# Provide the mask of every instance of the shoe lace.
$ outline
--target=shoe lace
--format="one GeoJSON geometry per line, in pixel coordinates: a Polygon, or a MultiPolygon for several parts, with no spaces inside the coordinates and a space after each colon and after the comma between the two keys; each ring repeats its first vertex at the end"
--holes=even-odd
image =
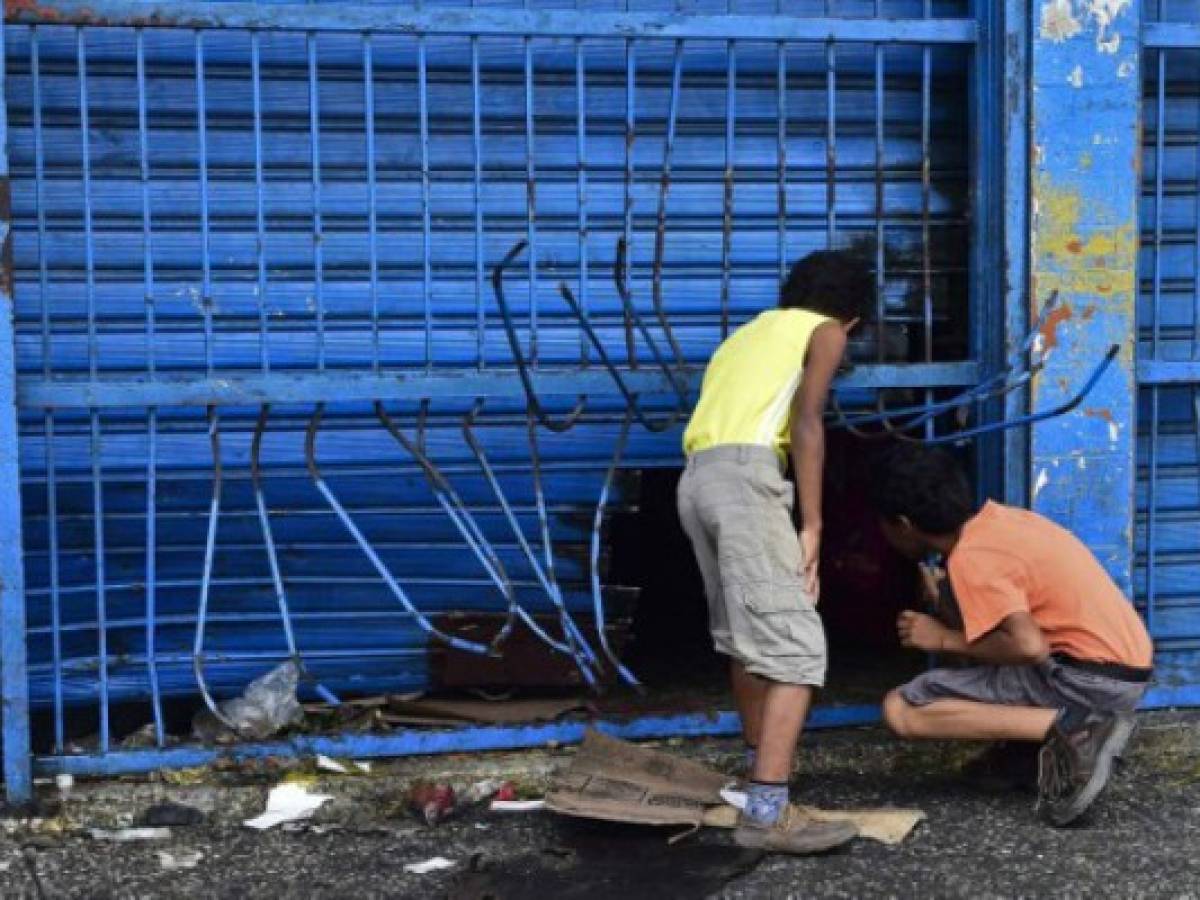
{"type": "Polygon", "coordinates": [[[1071,762],[1068,755],[1057,741],[1052,741],[1045,746],[1039,754],[1039,785],[1042,800],[1052,802],[1059,800],[1071,791],[1073,782],[1071,762]]]}

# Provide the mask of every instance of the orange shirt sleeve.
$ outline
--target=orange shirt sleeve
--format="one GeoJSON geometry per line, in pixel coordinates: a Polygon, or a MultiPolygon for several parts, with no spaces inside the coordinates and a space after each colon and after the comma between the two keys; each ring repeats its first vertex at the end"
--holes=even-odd
{"type": "Polygon", "coordinates": [[[965,639],[969,642],[977,640],[996,628],[1007,617],[1018,612],[1030,612],[1025,574],[1020,563],[1004,555],[981,551],[964,550],[958,553],[952,553],[948,565],[948,573],[963,618],[965,639]]]}

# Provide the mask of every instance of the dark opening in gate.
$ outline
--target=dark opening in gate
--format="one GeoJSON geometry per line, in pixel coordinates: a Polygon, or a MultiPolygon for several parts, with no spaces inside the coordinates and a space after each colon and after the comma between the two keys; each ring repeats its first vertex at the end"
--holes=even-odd
{"type": "MultiPolygon", "coordinates": [[[[896,639],[895,620],[902,609],[920,608],[916,564],[897,555],[885,542],[866,496],[865,473],[878,457],[882,445],[833,431],[829,436],[825,489],[825,520],[821,570],[822,598],[819,607],[830,648],[830,674],[819,702],[837,704],[877,703],[884,693],[927,666],[924,655],[901,649],[896,639]]],[[[619,515],[612,524],[613,582],[637,587],[639,596],[632,622],[628,662],[661,701],[667,699],[688,709],[707,703],[716,708],[728,708],[726,661],[712,650],[703,586],[675,509],[675,491],[681,470],[643,470],[638,510],[619,515]]]]}

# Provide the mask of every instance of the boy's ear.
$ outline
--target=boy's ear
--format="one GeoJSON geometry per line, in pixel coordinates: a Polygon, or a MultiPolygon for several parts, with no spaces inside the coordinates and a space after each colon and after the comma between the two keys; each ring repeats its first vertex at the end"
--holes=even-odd
{"type": "Polygon", "coordinates": [[[861,322],[861,317],[855,317],[848,322],[842,324],[843,331],[848,336],[853,329],[861,322]]]}
{"type": "Polygon", "coordinates": [[[896,520],[898,525],[907,531],[912,532],[916,530],[911,520],[906,516],[901,515],[896,520]]]}

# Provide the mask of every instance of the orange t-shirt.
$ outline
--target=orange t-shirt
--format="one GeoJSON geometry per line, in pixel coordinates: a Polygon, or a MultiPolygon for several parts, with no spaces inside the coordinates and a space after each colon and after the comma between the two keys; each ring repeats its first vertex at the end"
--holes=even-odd
{"type": "Polygon", "coordinates": [[[1070,532],[1039,514],[990,502],[966,524],[948,560],[948,574],[962,614],[966,639],[969,643],[988,633],[1014,612],[1028,612],[1043,631],[1052,650],[1083,660],[1113,662],[1133,667],[1150,667],[1153,643],[1136,611],[1086,546],[1070,532]]]}

